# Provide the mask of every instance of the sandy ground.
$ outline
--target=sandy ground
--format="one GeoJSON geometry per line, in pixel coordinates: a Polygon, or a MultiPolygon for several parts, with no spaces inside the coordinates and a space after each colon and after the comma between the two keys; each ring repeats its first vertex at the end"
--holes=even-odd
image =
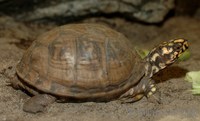
{"type": "Polygon", "coordinates": [[[20,90],[16,90],[9,86],[7,86],[7,82],[11,79],[7,77],[13,77],[15,72],[15,67],[22,56],[25,50],[38,35],[50,29],[56,25],[49,24],[51,25],[24,24],[14,21],[10,18],[6,17],[1,17],[0,20],[0,121],[56,121],[122,121],[134,121],[138,120],[143,121],[168,121],[172,120],[181,121],[200,121],[200,96],[192,95],[190,91],[192,84],[184,80],[185,74],[189,71],[193,71],[200,70],[200,20],[183,17],[169,19],[164,24],[159,26],[151,25],[144,25],[120,19],[113,19],[95,18],[84,21],[87,22],[95,22],[107,24],[126,35],[133,43],[139,47],[149,49],[153,47],[157,43],[174,38],[180,38],[178,37],[189,39],[191,55],[190,59],[181,63],[177,63],[159,73],[154,77],[157,82],[159,97],[162,103],[160,104],[145,98],[135,103],[127,104],[121,104],[115,101],[104,103],[87,102],[85,103],[53,103],[47,108],[45,112],[36,114],[30,114],[22,111],[23,103],[30,97],[20,90]]]}

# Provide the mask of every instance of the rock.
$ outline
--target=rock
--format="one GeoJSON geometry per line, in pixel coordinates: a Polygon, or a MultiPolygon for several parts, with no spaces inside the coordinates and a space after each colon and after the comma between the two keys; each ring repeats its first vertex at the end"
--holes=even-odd
{"type": "Polygon", "coordinates": [[[177,16],[193,16],[193,14],[195,18],[195,14],[198,10],[200,6],[200,1],[198,0],[176,0],[175,13],[177,16]]]}
{"type": "MultiPolygon", "coordinates": [[[[143,0],[70,0],[66,1],[60,0],[53,0],[50,2],[43,2],[43,4],[42,5],[38,3],[34,3],[32,7],[31,6],[29,7],[34,9],[29,9],[22,11],[21,11],[15,15],[18,19],[26,21],[41,20],[48,18],[52,19],[56,19],[61,18],[66,21],[68,21],[71,17],[76,18],[80,17],[94,15],[92,16],[100,15],[104,14],[108,16],[111,15],[117,15],[122,16],[128,18],[135,19],[143,22],[150,23],[154,23],[161,22],[165,17],[168,12],[173,8],[174,8],[174,0],[147,0],[149,1],[143,0]]],[[[40,2],[42,1],[38,1],[36,2],[40,2]]],[[[19,5],[23,5],[25,4],[21,4],[19,5]]],[[[21,1],[25,2],[24,0],[21,1]]],[[[30,1],[29,4],[30,6],[30,1]]]]}

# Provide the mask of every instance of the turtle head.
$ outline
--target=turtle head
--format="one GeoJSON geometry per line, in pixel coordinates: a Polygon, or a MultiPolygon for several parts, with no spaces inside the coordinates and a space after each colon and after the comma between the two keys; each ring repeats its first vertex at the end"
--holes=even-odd
{"type": "Polygon", "coordinates": [[[166,64],[167,65],[169,65],[175,62],[184,51],[188,48],[188,44],[187,40],[183,39],[174,39],[176,40],[172,40],[168,42],[165,42],[159,46],[158,51],[160,51],[160,55],[162,59],[162,62],[166,64]]]}
{"type": "Polygon", "coordinates": [[[187,51],[188,45],[188,44],[187,40],[183,39],[175,39],[168,42],[165,42],[161,44],[156,47],[150,52],[146,58],[147,63],[146,66],[146,74],[151,77],[154,74],[160,70],[163,69],[169,65],[173,64],[186,49],[187,51]]]}

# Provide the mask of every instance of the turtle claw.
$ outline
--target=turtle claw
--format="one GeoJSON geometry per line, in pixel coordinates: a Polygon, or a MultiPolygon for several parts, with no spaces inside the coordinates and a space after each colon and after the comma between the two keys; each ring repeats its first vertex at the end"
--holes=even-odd
{"type": "Polygon", "coordinates": [[[148,98],[153,95],[156,91],[157,90],[154,84],[150,84],[149,86],[145,91],[145,96],[148,98]]]}
{"type": "Polygon", "coordinates": [[[154,94],[149,97],[147,97],[148,101],[153,103],[162,104],[160,97],[161,96],[157,94],[159,93],[156,93],[154,94]]]}
{"type": "Polygon", "coordinates": [[[130,103],[135,102],[141,99],[144,95],[143,91],[137,84],[137,86],[130,89],[125,93],[119,97],[119,99],[121,103],[130,103]]]}
{"type": "Polygon", "coordinates": [[[137,94],[139,95],[135,95],[134,97],[128,97],[119,99],[122,104],[125,103],[132,103],[140,100],[140,98],[141,100],[144,95],[142,94],[137,94]]]}
{"type": "Polygon", "coordinates": [[[151,81],[151,85],[150,83],[149,87],[145,92],[145,96],[147,97],[148,101],[152,102],[156,102],[155,101],[160,104],[161,104],[161,102],[159,98],[161,96],[157,95],[155,95],[159,93],[156,93],[157,88],[155,86],[151,81]]]}

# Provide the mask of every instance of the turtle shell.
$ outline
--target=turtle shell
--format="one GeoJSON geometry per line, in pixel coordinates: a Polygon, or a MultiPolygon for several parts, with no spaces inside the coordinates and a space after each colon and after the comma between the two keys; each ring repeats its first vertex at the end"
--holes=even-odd
{"type": "Polygon", "coordinates": [[[17,73],[23,83],[27,86],[33,89],[38,90],[44,93],[48,93],[57,96],[77,98],[98,98],[103,100],[113,98],[119,96],[130,88],[137,84],[144,74],[144,64],[134,50],[129,40],[120,33],[110,28],[103,25],[93,24],[71,24],[58,27],[40,36],[37,40],[33,42],[29,49],[25,53],[21,61],[17,66],[17,73]]]}

